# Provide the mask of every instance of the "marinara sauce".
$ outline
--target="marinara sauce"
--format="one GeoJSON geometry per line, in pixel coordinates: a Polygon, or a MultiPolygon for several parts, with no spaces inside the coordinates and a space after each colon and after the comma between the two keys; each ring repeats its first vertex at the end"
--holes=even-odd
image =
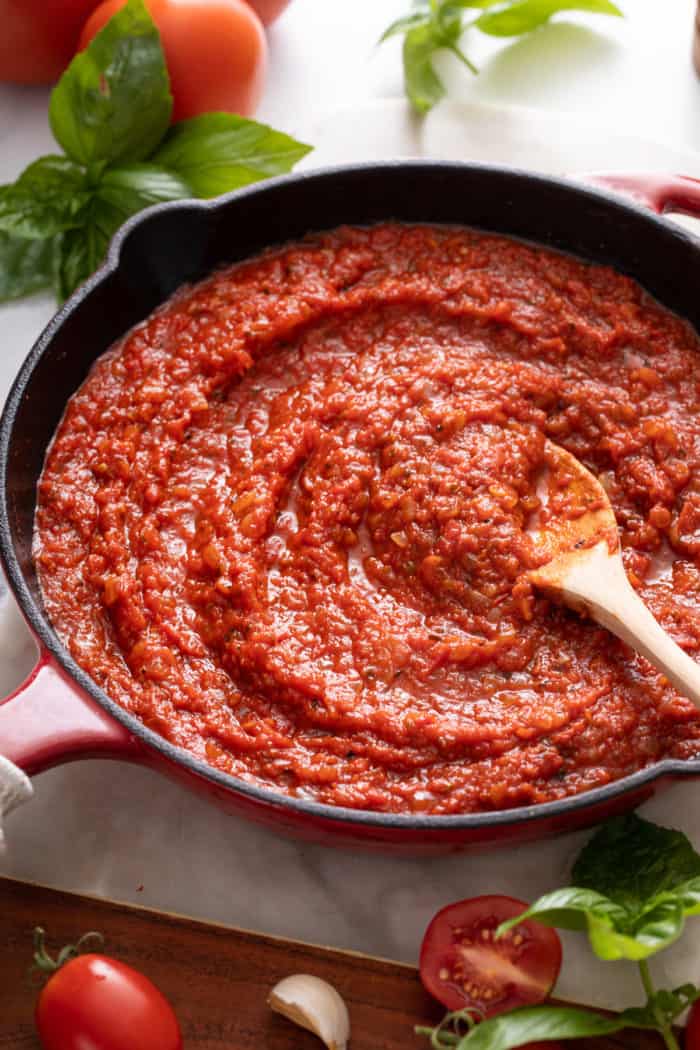
{"type": "Polygon", "coordinates": [[[628,577],[665,628],[692,655],[700,645],[700,348],[696,334],[624,275],[537,247],[461,228],[386,224],[367,229],[344,228],[266,253],[182,290],[100,359],[69,403],[50,450],[39,487],[35,555],[48,614],[75,659],[109,695],[161,735],[219,769],[292,795],[350,807],[393,812],[461,813],[549,801],[607,783],[669,755],[684,758],[700,752],[700,721],[694,709],[646,662],[604,630],[533,593],[522,577],[536,561],[527,526],[536,511],[545,436],[565,447],[601,479],[616,511],[628,577]]]}

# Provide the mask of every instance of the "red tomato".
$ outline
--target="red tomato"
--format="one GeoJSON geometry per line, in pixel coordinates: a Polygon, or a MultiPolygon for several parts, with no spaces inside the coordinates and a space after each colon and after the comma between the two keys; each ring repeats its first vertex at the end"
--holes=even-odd
{"type": "Polygon", "coordinates": [[[291,0],[246,0],[254,8],[264,25],[269,25],[276,19],[289,4],[291,0]]]}
{"type": "Polygon", "coordinates": [[[687,1025],[685,1030],[683,1044],[684,1050],[700,1050],[700,1001],[696,1001],[691,1008],[688,1017],[687,1025]]]}
{"type": "Polygon", "coordinates": [[[182,1050],[182,1041],[177,1019],[167,1000],[146,977],[122,963],[103,955],[85,954],[72,959],[55,972],[41,992],[36,1008],[36,1024],[44,1050],[171,1050],[182,1050]]]}
{"type": "Polygon", "coordinates": [[[0,81],[20,83],[50,83],[58,78],[73,56],[82,26],[87,16],[96,6],[98,0],[0,0],[0,81]]]}
{"type": "MultiPolygon", "coordinates": [[[[171,82],[174,104],[173,121],[213,111],[226,111],[248,116],[254,112],[263,92],[267,63],[267,43],[260,20],[244,0],[147,0],[146,5],[160,32],[171,82]]],[[[84,25],[79,44],[82,50],[127,0],[104,0],[84,25]]]]}
{"type": "Polygon", "coordinates": [[[493,935],[500,923],[523,912],[528,906],[519,900],[503,896],[482,896],[455,903],[439,911],[426,930],[420,952],[420,975],[426,990],[450,1010],[471,1008],[488,1017],[522,1005],[539,1003],[547,997],[558,976],[561,964],[561,943],[555,931],[532,920],[525,920],[497,941],[493,935]]]}

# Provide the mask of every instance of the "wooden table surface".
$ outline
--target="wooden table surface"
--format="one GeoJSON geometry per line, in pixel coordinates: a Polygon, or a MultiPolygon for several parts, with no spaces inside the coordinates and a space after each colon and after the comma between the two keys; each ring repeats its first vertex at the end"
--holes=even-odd
{"type": "MultiPolygon", "coordinates": [[[[33,1023],[33,1007],[37,992],[26,979],[31,960],[33,927],[44,926],[50,951],[73,941],[88,930],[99,930],[105,936],[105,950],[147,974],[171,1001],[180,1020],[186,1050],[319,1050],[320,1041],[270,1011],[265,1002],[269,990],[281,977],[304,971],[324,978],[336,986],[348,1003],[352,1027],[351,1050],[429,1050],[428,1041],[413,1034],[414,1024],[436,1023],[443,1010],[424,993],[415,968],[379,959],[276,938],[60,892],[0,878],[0,1049],[5,1050],[40,1050],[33,1023]]],[[[579,1040],[566,1044],[573,1050],[661,1050],[662,1044],[656,1035],[635,1031],[597,1040],[579,1040]]],[[[319,924],[318,939],[323,940],[323,927],[319,924]]]]}

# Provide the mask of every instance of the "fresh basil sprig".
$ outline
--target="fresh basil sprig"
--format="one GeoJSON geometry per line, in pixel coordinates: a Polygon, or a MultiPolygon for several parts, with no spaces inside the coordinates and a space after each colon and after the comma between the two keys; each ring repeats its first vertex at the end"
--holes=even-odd
{"type": "MultiPolygon", "coordinates": [[[[583,849],[572,869],[573,886],[544,895],[514,922],[530,916],[547,925],[587,932],[594,952],[603,960],[627,959],[637,961],[647,1001],[644,1007],[629,1009],[618,1017],[631,1027],[654,1027],[660,1032],[670,1050],[678,1050],[671,1024],[700,996],[700,990],[690,983],[670,991],[654,989],[647,958],[672,944],[682,933],[686,917],[700,913],[700,857],[684,834],[676,830],[660,827],[631,814],[610,821],[598,830],[583,849]]],[[[500,927],[498,933],[505,933],[514,923],[510,921],[500,927]]]]}
{"type": "Polygon", "coordinates": [[[609,0],[414,0],[416,10],[392,23],[380,38],[380,42],[397,35],[404,35],[403,56],[405,91],[415,110],[423,115],[445,96],[445,88],[433,65],[433,59],[437,51],[448,50],[454,54],[475,75],[479,71],[461,48],[460,41],[467,29],[474,28],[490,36],[505,38],[519,36],[533,31],[546,23],[558,12],[573,11],[622,16],[620,9],[609,0]],[[483,12],[470,19],[466,13],[479,9],[483,12]]]}
{"type": "Polygon", "coordinates": [[[700,856],[682,832],[659,827],[633,814],[617,818],[602,826],[583,848],[571,871],[574,885],[546,894],[520,915],[502,924],[496,932],[497,938],[527,919],[534,919],[546,925],[587,932],[594,952],[603,960],[627,959],[637,961],[646,998],[644,1006],[631,1008],[611,1017],[582,1008],[546,1004],[518,1009],[477,1024],[465,1011],[450,1013],[436,1029],[416,1029],[429,1037],[435,1050],[508,1050],[533,1041],[584,1038],[612,1034],[628,1027],[658,1030],[669,1050],[680,1050],[672,1025],[700,996],[700,989],[690,983],[671,990],[655,990],[647,958],[673,943],[681,935],[686,917],[700,913],[700,856]]]}
{"type": "Polygon", "coordinates": [[[500,932],[505,932],[524,917],[534,918],[547,925],[576,930],[587,930],[593,950],[603,960],[626,959],[640,961],[667,947],[681,935],[686,916],[700,914],[700,857],[682,832],[656,826],[632,814],[607,823],[594,835],[577,860],[572,872],[574,886],[554,891],[535,902],[525,914],[503,925],[500,932]]]}
{"type": "Polygon", "coordinates": [[[661,1033],[669,1050],[680,1050],[671,1026],[700,995],[700,990],[692,985],[685,985],[673,991],[660,991],[651,996],[644,1007],[628,1009],[616,1015],[606,1015],[584,1008],[560,1005],[549,1005],[522,1007],[476,1024],[466,1011],[453,1012],[437,1028],[416,1027],[416,1033],[429,1036],[433,1049],[438,1050],[513,1050],[527,1044],[558,1040],[588,1039],[614,1034],[628,1028],[654,1030],[661,1033]]]}
{"type": "Polygon", "coordinates": [[[65,155],[45,156],[31,164],[13,184],[0,187],[0,301],[14,299],[51,286],[62,301],[101,264],[112,236],[129,216],[154,203],[191,197],[210,198],[273,175],[289,172],[312,148],[281,132],[234,114],[210,113],[170,126],[172,99],[160,36],[142,0],[130,0],[73,60],[51,95],[49,114],[52,133],[65,155]]]}
{"type": "Polygon", "coordinates": [[[447,1027],[443,1024],[434,1029],[420,1027],[416,1029],[417,1034],[428,1035],[435,1050],[447,1050],[454,1047],[458,1050],[512,1050],[533,1042],[566,1039],[591,1038],[610,1035],[629,1027],[656,1028],[654,1022],[646,1023],[640,1018],[639,1023],[633,1023],[623,1015],[609,1017],[583,1008],[551,1005],[543,1006],[523,1007],[479,1023],[469,1023],[467,1016],[451,1015],[451,1022],[447,1027]],[[469,1030],[465,1034],[455,1031],[458,1018],[467,1025],[469,1030]]]}
{"type": "Polygon", "coordinates": [[[672,991],[658,991],[644,1007],[628,1009],[616,1015],[607,1016],[585,1008],[556,1005],[523,1007],[475,1024],[465,1011],[448,1014],[448,1020],[434,1029],[417,1027],[415,1032],[429,1037],[434,1050],[517,1050],[527,1044],[559,1040],[590,1039],[614,1034],[623,1030],[633,1028],[659,1031],[664,1037],[669,1050],[679,1050],[671,1025],[700,995],[700,990],[691,984],[672,991]],[[469,1030],[462,1032],[462,1026],[469,1030]]]}

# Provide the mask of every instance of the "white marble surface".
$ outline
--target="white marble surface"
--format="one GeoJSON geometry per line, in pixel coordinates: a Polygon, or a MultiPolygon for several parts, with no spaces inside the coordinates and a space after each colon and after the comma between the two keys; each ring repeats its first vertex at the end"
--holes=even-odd
{"type": "MultiPolygon", "coordinates": [[[[297,0],[271,32],[271,77],[259,117],[307,137],[319,147],[307,165],[346,159],[419,154],[520,164],[552,171],[636,168],[673,169],[700,176],[700,87],[689,63],[693,0],[623,0],[626,21],[571,17],[509,47],[474,41],[483,72],[475,81],[448,59],[442,65],[453,97],[422,124],[411,117],[402,101],[398,44],[374,47],[382,26],[408,6],[405,0],[297,0]],[[503,110],[504,102],[535,109],[503,110]]],[[[583,835],[490,854],[415,861],[335,851],[289,842],[223,814],[155,774],[116,763],[90,761],[53,770],[36,779],[34,800],[8,818],[8,850],[0,860],[4,874],[271,932],[413,961],[430,914],[450,900],[483,892],[504,892],[527,899],[563,882],[583,835]]],[[[50,148],[43,91],[0,88],[0,182],[13,177],[26,162],[50,148]]],[[[600,967],[580,939],[569,935],[559,993],[613,1007],[637,997],[637,975],[624,965],[600,967]]],[[[15,370],[53,309],[48,299],[42,297],[0,309],[0,396],[4,396],[15,370]]],[[[32,645],[13,605],[0,604],[0,690],[10,690],[32,663],[32,645]]],[[[644,808],[648,816],[681,827],[700,844],[699,785],[678,785],[644,808]]],[[[692,934],[683,938],[656,966],[659,982],[698,978],[700,951],[692,934]]]]}

